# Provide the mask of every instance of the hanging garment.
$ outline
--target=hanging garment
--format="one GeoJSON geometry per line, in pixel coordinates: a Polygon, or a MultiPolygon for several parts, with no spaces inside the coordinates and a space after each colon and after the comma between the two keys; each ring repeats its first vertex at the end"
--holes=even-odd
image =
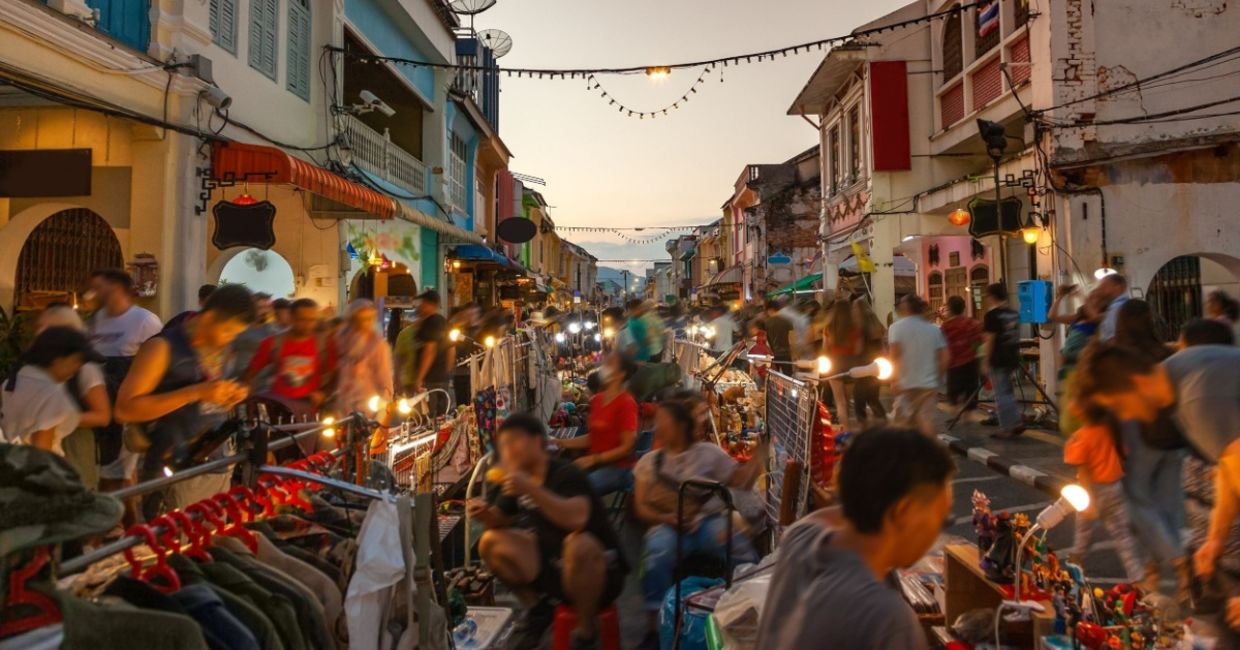
{"type": "Polygon", "coordinates": [[[406,568],[400,540],[399,518],[395,503],[375,500],[371,503],[359,534],[355,571],[347,592],[344,605],[350,641],[350,650],[380,650],[383,633],[392,610],[392,588],[406,577],[406,568]]]}
{"type": "Polygon", "coordinates": [[[64,636],[63,624],[58,623],[53,625],[42,627],[20,635],[0,640],[0,650],[57,650],[61,647],[64,636]]]}
{"type": "MultiPolygon", "coordinates": [[[[307,650],[308,646],[297,619],[297,612],[292,603],[286,598],[268,591],[244,573],[230,565],[220,562],[210,562],[197,565],[211,583],[243,598],[262,611],[272,622],[286,650],[307,650]]],[[[177,570],[182,557],[175,554],[169,560],[177,570]]]]}
{"type": "Polygon", "coordinates": [[[136,648],[159,648],[163,650],[209,650],[201,629],[192,619],[182,615],[139,609],[123,604],[96,604],[64,594],[57,594],[64,621],[64,637],[60,650],[130,650],[136,648]]]}
{"type": "Polygon", "coordinates": [[[242,571],[268,590],[286,597],[294,606],[302,633],[310,649],[333,650],[336,645],[334,636],[327,624],[324,608],[312,592],[286,573],[262,563],[252,556],[241,541],[230,537],[223,537],[214,540],[215,545],[209,551],[215,560],[227,563],[242,571]]]}
{"type": "Polygon", "coordinates": [[[284,646],[273,622],[259,608],[240,596],[210,583],[203,574],[196,563],[181,555],[173,555],[168,558],[169,563],[179,576],[183,585],[204,585],[212,589],[221,600],[228,611],[253,634],[261,650],[284,650],[284,646]]]}
{"type": "Polygon", "coordinates": [[[256,534],[258,545],[257,557],[259,561],[282,571],[299,581],[313,593],[323,607],[326,623],[338,647],[347,647],[347,636],[343,636],[343,629],[340,624],[343,602],[341,591],[329,577],[312,566],[285,553],[265,536],[256,534]]]}

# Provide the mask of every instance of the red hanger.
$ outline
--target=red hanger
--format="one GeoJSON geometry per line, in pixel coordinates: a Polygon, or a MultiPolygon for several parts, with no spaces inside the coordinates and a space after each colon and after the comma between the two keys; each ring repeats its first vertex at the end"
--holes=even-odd
{"type": "Polygon", "coordinates": [[[189,546],[181,550],[182,554],[192,559],[207,562],[212,560],[211,556],[206,552],[203,545],[209,536],[209,532],[203,526],[196,523],[184,512],[175,510],[167,515],[180,524],[188,542],[189,546]]]}
{"type": "Polygon", "coordinates": [[[244,516],[239,505],[229,493],[216,495],[211,501],[224,509],[231,523],[224,529],[218,532],[219,534],[233,537],[241,541],[251,553],[258,554],[258,543],[254,533],[243,527],[244,516]]]}
{"type": "Polygon", "coordinates": [[[207,499],[191,505],[186,508],[187,513],[200,515],[199,528],[201,535],[201,541],[208,542],[210,537],[215,534],[219,534],[226,526],[225,522],[220,519],[221,512],[216,504],[207,499]]]}
{"type": "Polygon", "coordinates": [[[39,592],[27,588],[27,582],[41,571],[50,562],[50,552],[48,547],[39,547],[28,564],[14,569],[10,572],[6,597],[3,604],[6,610],[20,606],[34,607],[38,613],[17,619],[0,622],[0,639],[11,637],[63,621],[63,617],[58,604],[53,598],[39,592]]]}
{"type": "Polygon", "coordinates": [[[131,567],[131,575],[135,578],[149,583],[158,590],[165,593],[171,593],[179,590],[181,586],[179,578],[167,563],[166,552],[157,539],[155,533],[149,525],[134,525],[126,532],[126,536],[141,536],[155,554],[156,561],[154,565],[144,569],[134,553],[134,547],[125,549],[124,554],[131,567]],[[164,583],[157,582],[156,579],[162,579],[164,583]]]}

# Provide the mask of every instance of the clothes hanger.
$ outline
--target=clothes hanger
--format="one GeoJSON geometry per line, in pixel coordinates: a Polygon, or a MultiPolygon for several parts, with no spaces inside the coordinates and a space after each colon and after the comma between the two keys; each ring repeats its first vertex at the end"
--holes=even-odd
{"type": "Polygon", "coordinates": [[[144,568],[137,557],[133,546],[124,550],[124,555],[131,567],[131,575],[135,578],[149,583],[156,589],[164,593],[172,593],[180,590],[181,584],[178,575],[167,563],[167,554],[151,527],[147,525],[133,525],[126,532],[126,536],[135,536],[142,537],[147,545],[155,554],[155,564],[149,567],[144,568]]]}
{"type": "Polygon", "coordinates": [[[29,607],[35,610],[34,614],[15,619],[0,622],[0,639],[11,637],[63,621],[63,617],[58,604],[52,597],[28,588],[28,582],[50,563],[50,552],[47,546],[36,548],[33,556],[29,562],[10,571],[7,589],[7,595],[3,603],[3,610],[12,611],[18,607],[29,607]]]}
{"type": "Polygon", "coordinates": [[[211,499],[216,505],[224,509],[230,522],[228,526],[222,530],[218,531],[218,534],[236,538],[244,544],[251,553],[258,554],[258,542],[253,532],[243,527],[245,520],[240,505],[231,494],[226,493],[217,495],[211,499]]]}
{"type": "Polygon", "coordinates": [[[180,524],[181,529],[190,545],[181,549],[181,554],[198,561],[209,562],[213,558],[205,551],[204,543],[209,537],[209,532],[201,525],[193,521],[186,512],[176,510],[166,515],[180,524]]]}

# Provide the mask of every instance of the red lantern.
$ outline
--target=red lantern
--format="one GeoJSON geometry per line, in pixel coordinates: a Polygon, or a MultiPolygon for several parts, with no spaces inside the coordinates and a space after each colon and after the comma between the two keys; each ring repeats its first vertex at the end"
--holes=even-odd
{"type": "Polygon", "coordinates": [[[971,220],[971,216],[967,209],[959,208],[954,210],[949,214],[948,219],[949,223],[956,226],[965,226],[969,224],[971,220]]]}
{"type": "Polygon", "coordinates": [[[243,193],[230,202],[236,205],[253,205],[259,201],[247,193],[243,192],[243,193]]]}

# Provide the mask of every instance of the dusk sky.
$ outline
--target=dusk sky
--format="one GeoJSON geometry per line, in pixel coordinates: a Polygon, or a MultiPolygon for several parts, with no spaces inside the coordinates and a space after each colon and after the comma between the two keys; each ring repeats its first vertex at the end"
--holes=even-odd
{"type": "MultiPolygon", "coordinates": [[[[719,209],[745,164],[782,162],[816,143],[816,131],[804,120],[784,114],[824,54],[817,52],[724,70],[724,82],[713,73],[689,102],[665,118],[640,120],[621,115],[582,80],[501,79],[500,133],[514,154],[511,170],[547,179],[543,191],[557,226],[639,226],[707,223],[721,216],[719,209]]],[[[496,6],[476,17],[476,29],[501,28],[513,37],[513,49],[499,62],[506,67],[570,67],[650,65],[744,53],[840,35],[906,4],[909,0],[575,0],[499,0],[496,6]]],[[[638,111],[667,106],[687,90],[701,71],[677,70],[668,79],[654,83],[644,75],[601,77],[604,90],[638,111]]],[[[630,245],[612,234],[560,232],[602,259],[667,257],[662,244],[630,245]]],[[[619,269],[624,264],[599,262],[619,269]]]]}

